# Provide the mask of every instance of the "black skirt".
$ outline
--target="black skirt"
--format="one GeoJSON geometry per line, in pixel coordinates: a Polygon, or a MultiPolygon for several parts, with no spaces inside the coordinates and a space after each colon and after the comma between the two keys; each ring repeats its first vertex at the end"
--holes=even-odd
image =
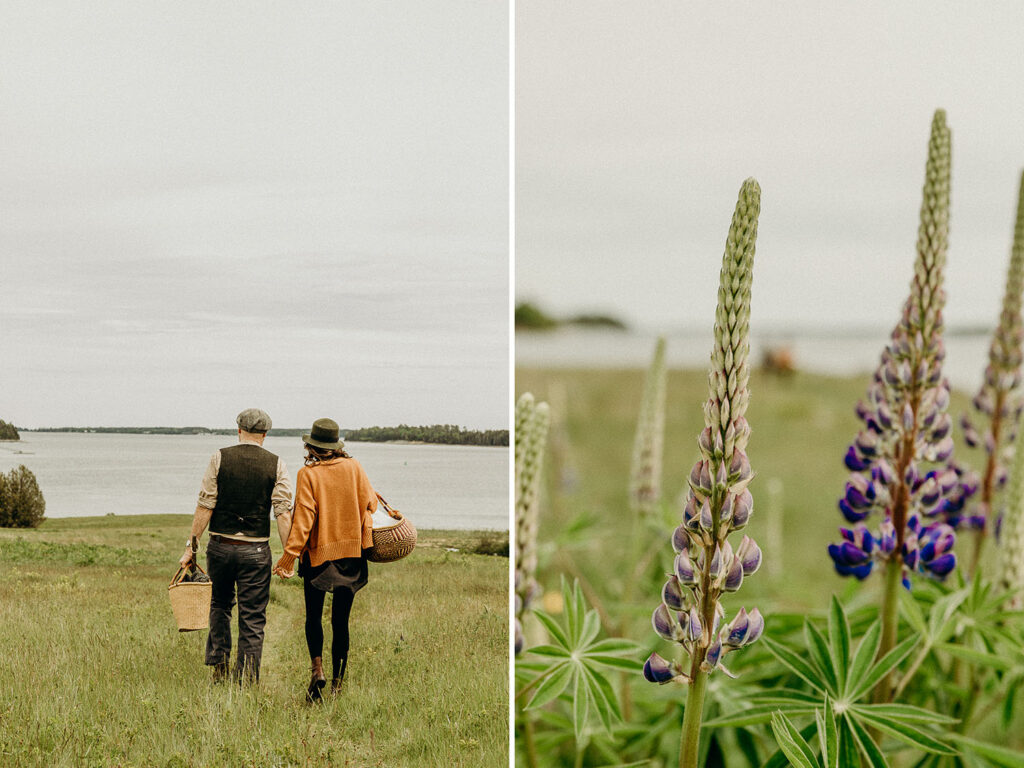
{"type": "Polygon", "coordinates": [[[327,561],[315,567],[307,562],[308,555],[304,555],[299,563],[298,574],[306,580],[313,587],[325,592],[333,592],[338,589],[348,589],[354,594],[368,583],[368,565],[365,557],[353,557],[327,561]]]}

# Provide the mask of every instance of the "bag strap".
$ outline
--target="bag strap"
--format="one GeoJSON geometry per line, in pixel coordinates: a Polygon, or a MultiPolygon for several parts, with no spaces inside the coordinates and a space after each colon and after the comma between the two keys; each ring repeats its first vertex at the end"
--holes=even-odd
{"type": "Polygon", "coordinates": [[[391,518],[401,520],[402,516],[398,510],[393,509],[379,493],[375,493],[379,503],[391,518]]]}
{"type": "MultiPolygon", "coordinates": [[[[185,570],[184,566],[179,566],[179,568],[172,579],[169,586],[170,587],[174,586],[179,583],[184,574],[185,570]]],[[[205,575],[208,575],[198,562],[193,558],[192,565],[205,575]]]]}

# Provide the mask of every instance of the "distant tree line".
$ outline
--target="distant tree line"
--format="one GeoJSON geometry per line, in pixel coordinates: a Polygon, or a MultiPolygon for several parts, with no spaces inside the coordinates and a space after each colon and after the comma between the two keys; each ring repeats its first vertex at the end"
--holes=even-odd
{"type": "Polygon", "coordinates": [[[5,473],[0,473],[0,527],[38,527],[44,518],[45,502],[34,475],[26,466],[22,465],[5,473]]]}
{"type": "Polygon", "coordinates": [[[15,426],[0,419],[0,440],[20,440],[20,436],[15,426]]]}
{"type": "MultiPolygon", "coordinates": [[[[410,426],[402,424],[396,427],[371,427],[353,430],[340,430],[346,439],[358,442],[376,442],[405,441],[447,444],[490,446],[509,446],[509,430],[470,430],[454,425],[410,426]]],[[[49,427],[31,431],[53,433],[144,434],[169,435],[233,435],[238,430],[226,429],[211,429],[204,427],[49,427]]],[[[297,437],[306,433],[309,429],[297,428],[275,429],[268,432],[269,436],[297,437]]]]}
{"type": "Polygon", "coordinates": [[[396,427],[369,427],[345,432],[345,439],[357,442],[374,442],[407,441],[446,444],[489,446],[509,446],[509,430],[470,430],[454,425],[411,426],[403,424],[396,427]]]}

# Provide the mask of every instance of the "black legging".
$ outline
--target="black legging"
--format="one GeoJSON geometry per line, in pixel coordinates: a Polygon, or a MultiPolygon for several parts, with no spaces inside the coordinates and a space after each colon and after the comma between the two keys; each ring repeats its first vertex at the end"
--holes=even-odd
{"type": "MultiPolygon", "coordinates": [[[[333,677],[339,679],[343,678],[349,647],[349,617],[355,594],[347,588],[335,590],[332,604],[331,623],[333,635],[332,642],[332,669],[333,677]]],[[[308,579],[303,579],[306,614],[305,632],[310,658],[322,657],[324,638],[322,623],[322,616],[326,592],[311,586],[308,579]]]]}

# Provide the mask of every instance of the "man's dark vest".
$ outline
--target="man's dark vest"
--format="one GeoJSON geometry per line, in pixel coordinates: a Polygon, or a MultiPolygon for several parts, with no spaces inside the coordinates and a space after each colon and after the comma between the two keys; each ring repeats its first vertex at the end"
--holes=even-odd
{"type": "Polygon", "coordinates": [[[244,443],[220,450],[220,464],[217,476],[217,500],[213,510],[209,526],[211,533],[257,537],[268,537],[270,533],[270,520],[271,498],[277,475],[278,456],[257,445],[244,443]]]}

